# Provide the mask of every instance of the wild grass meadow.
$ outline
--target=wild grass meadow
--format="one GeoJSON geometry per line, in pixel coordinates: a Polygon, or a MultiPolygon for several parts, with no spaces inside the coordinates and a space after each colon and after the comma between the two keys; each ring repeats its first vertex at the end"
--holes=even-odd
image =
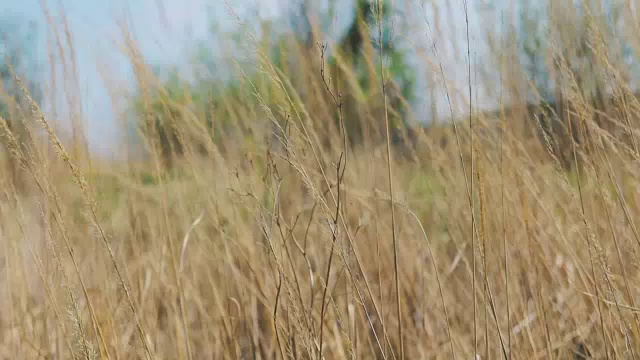
{"type": "MultiPolygon", "coordinates": [[[[319,18],[311,10],[294,15],[308,19],[308,31],[274,29],[274,24],[248,25],[229,0],[224,16],[237,24],[237,36],[229,36],[223,62],[204,71],[194,65],[189,74],[155,69],[125,23],[119,23],[115,44],[131,71],[134,91],[111,94],[121,136],[110,157],[94,153],[86,140],[87,117],[77,110],[61,118],[50,111],[53,93],[41,90],[45,81],[71,84],[63,96],[71,109],[80,109],[82,80],[74,74],[73,58],[53,46],[49,62],[65,69],[66,78],[34,80],[4,48],[0,103],[0,359],[637,359],[640,355],[640,155],[640,103],[636,89],[640,53],[638,3],[600,0],[520,2],[496,12],[476,10],[481,1],[355,1],[353,13],[328,15],[354,18],[347,30],[329,40],[319,18]],[[417,28],[403,28],[397,7],[418,15],[417,28]],[[438,16],[455,6],[462,16],[447,20],[438,16]],[[488,24],[484,33],[470,31],[470,21],[488,24]],[[426,46],[401,42],[407,31],[426,46]],[[446,20],[463,38],[439,30],[446,20]],[[460,55],[454,63],[444,57],[455,48],[460,55]]],[[[54,45],[71,47],[73,36],[66,27],[50,25],[54,45]]]]}

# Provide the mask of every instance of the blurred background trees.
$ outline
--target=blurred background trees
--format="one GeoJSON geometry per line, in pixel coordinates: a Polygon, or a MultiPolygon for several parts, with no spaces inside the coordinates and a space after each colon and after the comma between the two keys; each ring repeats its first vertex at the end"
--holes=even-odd
{"type": "MultiPolygon", "coordinates": [[[[8,127],[24,149],[30,146],[32,140],[29,135],[27,119],[31,118],[31,111],[24,94],[16,82],[8,64],[10,64],[26,86],[34,100],[38,102],[42,101],[41,72],[38,54],[37,31],[35,23],[19,17],[5,16],[0,18],[0,53],[3,58],[0,62],[0,118],[4,119],[8,127]]],[[[21,174],[20,164],[12,157],[8,157],[10,172],[13,176],[14,183],[19,190],[25,184],[20,180],[21,174]]]]}
{"type": "MultiPolygon", "coordinates": [[[[322,5],[306,0],[293,1],[285,21],[259,20],[254,29],[258,36],[249,40],[245,30],[223,35],[217,27],[212,26],[212,35],[232,39],[233,48],[218,48],[220,53],[211,52],[211,43],[202,42],[193,60],[193,74],[184,77],[172,68],[157,68],[159,83],[153,86],[146,116],[142,116],[141,96],[137,97],[135,122],[152,119],[153,126],[138,126],[143,137],[155,138],[164,162],[171,165],[173,158],[182,156],[187,146],[193,151],[207,151],[206,142],[212,141],[222,147],[221,138],[230,136],[242,141],[274,131],[263,131],[274,121],[284,129],[291,120],[322,121],[334,131],[318,135],[326,148],[336,148],[334,132],[341,132],[338,112],[341,111],[349,146],[374,146],[385,138],[384,109],[381,93],[380,58],[382,53],[387,81],[388,109],[393,140],[397,146],[410,145],[417,133],[412,128],[437,125],[436,114],[415,116],[412,110],[417,101],[436,103],[434,92],[423,93],[416,99],[417,68],[407,43],[393,38],[408,33],[407,25],[396,19],[401,10],[392,8],[387,0],[381,16],[383,50],[379,49],[377,1],[355,0],[351,2],[348,20],[337,26],[335,22],[336,11],[344,17],[346,5],[331,0],[322,5]],[[287,96],[304,105],[307,114],[324,114],[319,117],[293,113],[293,109],[274,105],[283,102],[287,96]],[[183,121],[203,121],[197,134],[180,134],[176,125],[183,121]],[[265,122],[264,106],[277,115],[265,122]],[[246,104],[247,94],[253,94],[256,103],[246,104]],[[324,80],[320,70],[324,65],[324,80]]],[[[625,5],[615,2],[544,3],[522,0],[515,3],[515,19],[496,33],[504,38],[492,51],[494,55],[509,56],[510,78],[503,81],[509,86],[509,113],[515,114],[513,128],[531,136],[544,131],[561,157],[568,155],[570,132],[567,125],[577,97],[594,109],[601,127],[611,126],[605,114],[613,103],[622,104],[614,88],[631,82],[632,73],[609,73],[612,68],[629,68],[633,45],[627,35],[621,33],[625,5]],[[610,44],[606,60],[597,49],[610,44]],[[611,86],[614,77],[619,85],[611,86]]],[[[574,141],[581,141],[580,131],[572,131],[574,141]]],[[[483,66],[487,59],[482,60],[473,66],[483,66]]]]}
{"type": "MultiPolygon", "coordinates": [[[[380,51],[377,36],[377,10],[374,3],[367,0],[355,0],[352,5],[353,10],[348,27],[330,42],[316,34],[327,34],[335,9],[335,2],[330,2],[327,9],[317,11],[308,0],[292,7],[289,26],[282,27],[263,21],[259,27],[261,36],[258,44],[261,53],[247,55],[262,66],[225,79],[219,77],[220,59],[200,49],[193,68],[202,70],[189,81],[180,80],[175,70],[159,69],[157,75],[161,82],[151,92],[146,116],[136,116],[137,121],[145,117],[154,125],[139,127],[142,136],[156,138],[165,164],[171,164],[174,158],[182,156],[187,142],[195,151],[205,151],[203,136],[207,136],[219,145],[221,136],[236,136],[240,139],[259,133],[252,130],[259,123],[260,104],[256,105],[250,113],[237,113],[235,104],[254,92],[265,104],[272,104],[274,98],[285,96],[280,89],[275,89],[271,77],[285,74],[290,92],[308,107],[309,113],[331,113],[331,123],[325,124],[340,132],[338,109],[326,87],[340,100],[347,136],[352,147],[367,141],[378,141],[384,139],[384,120],[380,81],[380,51]],[[179,134],[177,123],[187,120],[206,119],[200,134],[179,134]],[[324,85],[320,71],[322,60],[325,67],[324,85]],[[321,47],[326,45],[328,49],[323,53],[321,47]],[[273,66],[271,70],[264,69],[273,66]]],[[[394,128],[394,139],[399,140],[408,121],[407,116],[414,97],[415,72],[407,60],[407,53],[402,44],[393,42],[394,32],[402,32],[402,26],[392,22],[393,10],[387,4],[382,11],[384,70],[387,74],[387,87],[390,120],[394,128]]],[[[139,94],[134,108],[139,115],[143,114],[142,98],[139,94]]],[[[289,110],[275,108],[271,109],[282,115],[289,110]]],[[[237,33],[232,37],[241,41],[244,34],[237,33]]],[[[244,110],[252,107],[245,103],[244,110]]]]}
{"type": "Polygon", "coordinates": [[[514,62],[508,65],[513,69],[519,67],[522,72],[522,81],[506,80],[512,84],[523,84],[518,88],[509,89],[514,104],[524,110],[515,117],[516,127],[526,134],[536,134],[541,129],[567,167],[573,161],[570,154],[571,138],[578,144],[584,141],[586,131],[579,122],[577,112],[587,110],[592,113],[598,126],[609,131],[615,131],[611,118],[629,99],[621,99],[631,87],[632,70],[634,66],[629,56],[633,50],[633,45],[623,29],[625,5],[616,1],[542,2],[523,0],[518,2],[517,25],[513,34],[505,35],[515,46],[515,54],[510,54],[514,62]],[[625,74],[617,69],[627,69],[625,74]]]}

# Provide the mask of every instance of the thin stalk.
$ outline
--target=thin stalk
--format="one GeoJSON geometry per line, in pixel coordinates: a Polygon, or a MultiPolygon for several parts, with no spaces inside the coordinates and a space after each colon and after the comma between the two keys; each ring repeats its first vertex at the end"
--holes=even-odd
{"type": "Polygon", "coordinates": [[[405,356],[404,349],[403,331],[402,312],[400,294],[400,285],[398,263],[398,249],[396,227],[394,193],[393,188],[392,165],[391,143],[390,136],[390,128],[388,114],[388,107],[386,89],[386,84],[384,64],[384,51],[382,37],[382,19],[383,13],[382,4],[382,0],[377,0],[378,24],[378,40],[380,51],[380,59],[381,85],[384,108],[388,170],[388,177],[390,197],[392,235],[393,249],[396,304],[396,315],[398,319],[398,337],[400,344],[400,359],[404,360],[405,356]]]}

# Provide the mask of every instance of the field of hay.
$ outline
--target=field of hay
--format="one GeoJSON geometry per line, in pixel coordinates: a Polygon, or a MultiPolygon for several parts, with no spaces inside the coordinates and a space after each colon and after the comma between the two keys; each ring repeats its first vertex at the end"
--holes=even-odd
{"type": "MultiPolygon", "coordinates": [[[[372,19],[360,60],[369,73],[365,87],[356,83],[353,58],[329,58],[320,33],[310,45],[290,38],[282,44],[278,58],[248,29],[243,40],[256,56],[250,71],[238,62],[232,73],[240,84],[232,89],[214,89],[211,102],[171,88],[151,70],[131,36],[123,29],[124,47],[140,94],[136,101],[137,144],[123,142],[120,159],[95,156],[73,137],[62,135],[15,72],[11,77],[21,92],[0,125],[0,308],[0,358],[24,359],[475,359],[634,359],[640,355],[640,243],[640,150],[637,145],[640,105],[632,81],[632,67],[621,59],[621,43],[628,41],[632,54],[639,54],[634,6],[621,1],[623,24],[614,33],[599,14],[606,1],[582,1],[585,12],[579,20],[570,1],[548,3],[556,15],[547,17],[549,45],[542,57],[553,79],[554,103],[542,102],[535,84],[512,49],[509,32],[495,43],[496,110],[484,111],[475,106],[473,67],[459,69],[469,80],[464,94],[466,113],[450,105],[440,120],[424,127],[384,68],[380,7],[371,5],[372,19]],[[590,77],[598,77],[599,85],[591,88],[590,77]]],[[[424,66],[444,77],[437,49],[425,53],[424,66]]],[[[472,53],[474,42],[457,44],[472,53]]]]}

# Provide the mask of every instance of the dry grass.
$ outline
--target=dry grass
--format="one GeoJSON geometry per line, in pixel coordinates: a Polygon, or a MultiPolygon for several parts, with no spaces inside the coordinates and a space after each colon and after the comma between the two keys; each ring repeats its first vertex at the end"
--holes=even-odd
{"type": "MultiPolygon", "coordinates": [[[[236,75],[247,88],[203,110],[193,105],[188,94],[181,99],[153,95],[166,93],[123,26],[122,35],[141,94],[143,113],[139,128],[147,156],[144,161],[103,161],[60,140],[53,123],[27,95],[29,111],[13,111],[14,118],[0,120],[1,155],[0,236],[2,247],[0,287],[0,358],[160,358],[164,359],[277,358],[378,358],[387,359],[448,358],[581,359],[587,348],[593,358],[636,358],[640,350],[639,275],[640,155],[636,143],[640,104],[622,75],[628,70],[614,60],[615,48],[592,23],[588,39],[594,68],[604,74],[611,94],[607,109],[598,108],[581,86],[580,73],[570,62],[572,32],[567,30],[548,50],[563,104],[544,114],[527,109],[510,90],[528,83],[507,45],[495,50],[503,90],[515,105],[488,115],[474,109],[461,121],[451,108],[451,125],[435,125],[423,132],[391,131],[388,120],[400,111],[387,102],[388,78],[372,79],[367,97],[359,100],[352,94],[348,61],[326,70],[325,49],[293,43],[287,53],[299,64],[286,71],[274,66],[260,41],[247,32],[247,45],[256,53],[258,76],[239,66],[236,75]],[[165,150],[153,116],[159,107],[176,146],[165,150]],[[363,142],[351,142],[346,134],[349,121],[358,121],[365,135],[363,142]],[[393,146],[390,137],[395,133],[412,140],[393,146]],[[28,135],[14,131],[20,122],[28,135]],[[549,131],[547,120],[557,119],[549,131]],[[341,82],[329,81],[339,73],[341,82]]],[[[437,48],[428,55],[436,77],[443,77],[437,48]]],[[[473,68],[469,66],[469,99],[474,95],[473,68]]],[[[375,73],[381,57],[367,55],[375,73]]],[[[125,147],[129,160],[141,149],[125,147]]]]}

